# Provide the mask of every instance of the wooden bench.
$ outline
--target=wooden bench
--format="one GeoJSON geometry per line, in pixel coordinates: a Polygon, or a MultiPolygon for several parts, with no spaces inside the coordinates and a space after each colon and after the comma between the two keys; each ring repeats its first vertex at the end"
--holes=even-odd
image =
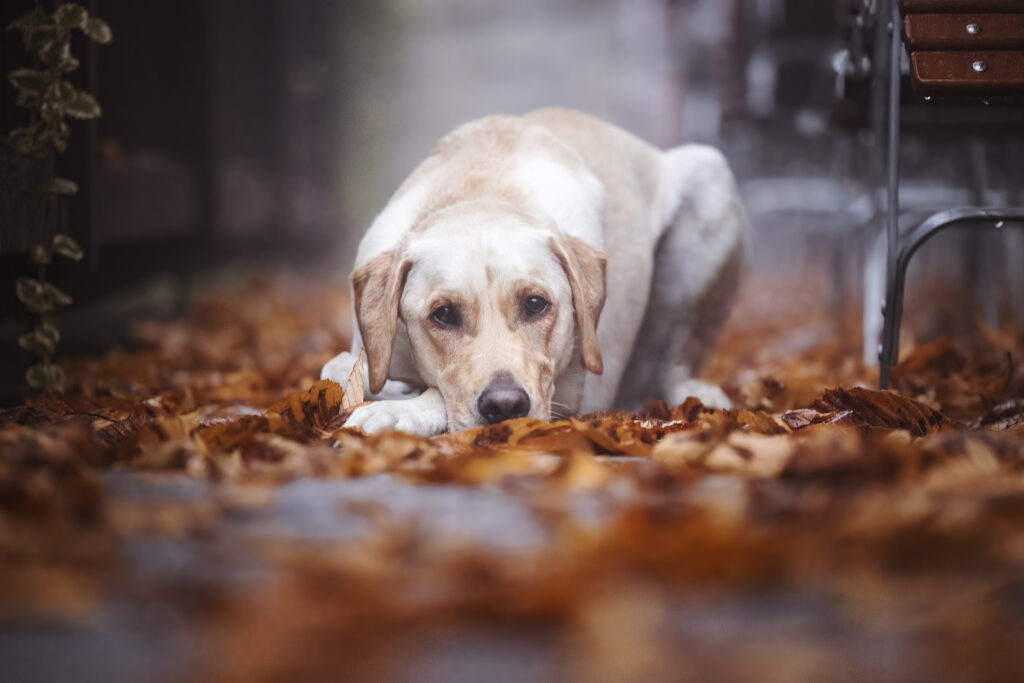
{"type": "Polygon", "coordinates": [[[910,71],[915,90],[924,95],[993,96],[1024,94],[1024,0],[902,0],[904,42],[910,58],[910,71]]]}

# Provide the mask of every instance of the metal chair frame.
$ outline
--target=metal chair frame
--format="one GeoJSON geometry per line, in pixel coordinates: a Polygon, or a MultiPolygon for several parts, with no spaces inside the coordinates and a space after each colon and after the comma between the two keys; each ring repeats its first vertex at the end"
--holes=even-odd
{"type": "Polygon", "coordinates": [[[883,323],[882,338],[879,347],[879,388],[888,389],[891,367],[897,362],[906,273],[911,257],[927,241],[946,228],[966,224],[999,229],[1010,223],[1024,223],[1024,207],[966,207],[949,209],[935,213],[904,235],[899,235],[900,119],[901,64],[903,44],[898,0],[888,0],[890,42],[887,127],[888,131],[887,166],[887,207],[886,226],[887,240],[885,300],[883,308],[883,323]]]}

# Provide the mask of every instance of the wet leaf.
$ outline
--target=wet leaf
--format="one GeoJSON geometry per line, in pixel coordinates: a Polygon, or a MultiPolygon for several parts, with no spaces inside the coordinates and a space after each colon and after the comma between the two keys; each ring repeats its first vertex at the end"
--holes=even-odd
{"type": "Polygon", "coordinates": [[[815,410],[828,414],[827,421],[834,424],[846,424],[907,430],[916,436],[939,431],[953,429],[952,423],[938,411],[915,400],[887,391],[879,391],[856,387],[849,389],[840,388],[827,390],[811,405],[815,410]]]}

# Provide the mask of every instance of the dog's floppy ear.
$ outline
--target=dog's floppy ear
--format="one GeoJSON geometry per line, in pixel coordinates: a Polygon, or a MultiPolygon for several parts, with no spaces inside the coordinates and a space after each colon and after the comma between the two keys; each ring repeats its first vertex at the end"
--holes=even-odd
{"type": "Polygon", "coordinates": [[[356,316],[366,352],[370,393],[378,393],[386,382],[391,361],[397,324],[399,304],[411,261],[397,258],[393,251],[385,251],[353,271],[352,278],[356,316]]]}
{"type": "Polygon", "coordinates": [[[594,374],[601,374],[603,370],[603,362],[597,335],[598,320],[605,301],[605,273],[606,259],[603,253],[583,240],[572,236],[553,238],[548,243],[565,272],[570,285],[577,326],[579,331],[582,355],[585,367],[594,374]]]}

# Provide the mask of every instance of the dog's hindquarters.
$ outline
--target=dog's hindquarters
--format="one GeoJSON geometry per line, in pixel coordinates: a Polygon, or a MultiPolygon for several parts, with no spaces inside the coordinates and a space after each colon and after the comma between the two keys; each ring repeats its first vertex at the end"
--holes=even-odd
{"type": "Polygon", "coordinates": [[[729,312],[730,304],[736,292],[747,250],[748,221],[738,195],[735,180],[724,157],[715,148],[699,145],[686,145],[664,153],[662,177],[654,216],[664,225],[657,247],[647,308],[616,398],[616,405],[633,410],[649,397],[660,397],[674,406],[691,394],[718,405],[727,400],[719,390],[696,379],[729,312]]]}

